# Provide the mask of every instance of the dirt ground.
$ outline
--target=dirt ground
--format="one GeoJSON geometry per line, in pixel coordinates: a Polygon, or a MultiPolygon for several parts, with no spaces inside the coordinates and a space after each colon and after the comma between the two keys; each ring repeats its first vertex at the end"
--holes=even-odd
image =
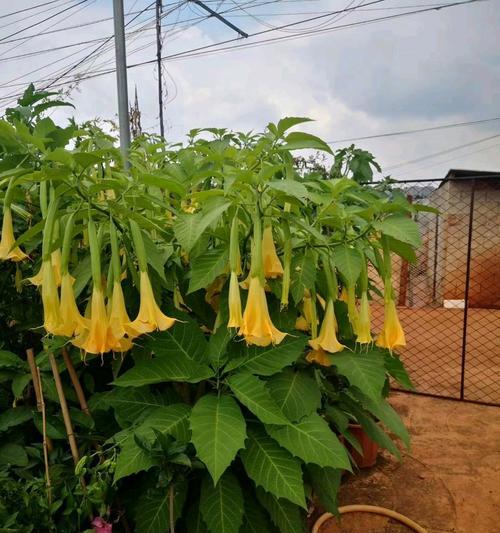
{"type": "MultiPolygon", "coordinates": [[[[406,348],[398,350],[418,390],[424,392],[446,396],[459,397],[460,393],[463,332],[463,309],[426,308],[397,308],[406,336],[407,344],[406,348]]],[[[500,310],[492,309],[476,309],[469,309],[466,347],[465,398],[488,403],[500,403],[500,334],[500,310]]],[[[380,331],[383,321],[383,306],[373,305],[374,331],[380,331]]]]}
{"type": "MultiPolygon", "coordinates": [[[[403,461],[399,463],[386,453],[380,455],[376,467],[364,470],[357,476],[347,476],[341,488],[340,505],[359,504],[380,505],[404,514],[417,522],[430,533],[500,533],[500,407],[491,407],[398,393],[394,393],[391,403],[404,418],[412,437],[411,450],[403,453],[403,461]]],[[[384,517],[355,513],[343,517],[340,529],[331,523],[322,529],[320,533],[405,533],[411,530],[384,517]]]]}

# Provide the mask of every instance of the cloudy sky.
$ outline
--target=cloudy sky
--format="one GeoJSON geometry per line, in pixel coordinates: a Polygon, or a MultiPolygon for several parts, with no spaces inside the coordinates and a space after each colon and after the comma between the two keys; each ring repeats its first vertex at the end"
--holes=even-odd
{"type": "MultiPolygon", "coordinates": [[[[488,119],[500,117],[500,48],[497,41],[500,29],[500,0],[486,0],[437,10],[432,8],[454,3],[450,0],[209,0],[205,2],[252,37],[236,40],[237,34],[190,1],[164,0],[163,17],[165,86],[168,93],[165,109],[167,138],[177,141],[193,127],[215,126],[243,130],[262,130],[268,122],[284,116],[307,116],[316,120],[306,130],[330,141],[488,119]]],[[[30,81],[37,86],[73,87],[69,95],[77,110],[71,112],[79,120],[97,117],[116,119],[116,84],[113,63],[112,18],[112,0],[19,0],[15,2],[0,1],[0,113],[30,81]],[[75,75],[82,80],[74,87],[75,75]]],[[[373,152],[386,171],[399,179],[441,178],[450,167],[500,171],[500,119],[467,126],[356,141],[358,145],[373,152]]],[[[157,76],[156,65],[132,66],[155,59],[154,3],[149,0],[124,0],[126,14],[130,97],[137,86],[144,130],[158,131],[157,76]]],[[[71,114],[67,110],[55,112],[52,117],[63,122],[71,114]]]]}

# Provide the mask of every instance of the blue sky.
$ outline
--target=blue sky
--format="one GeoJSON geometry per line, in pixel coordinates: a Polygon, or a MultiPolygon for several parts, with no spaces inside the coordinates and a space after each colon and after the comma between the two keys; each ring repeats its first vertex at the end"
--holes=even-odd
{"type": "MultiPolygon", "coordinates": [[[[178,141],[192,127],[213,126],[256,131],[285,115],[308,116],[316,120],[306,128],[328,141],[500,116],[500,48],[497,41],[500,28],[500,0],[491,0],[367,24],[360,22],[445,4],[452,0],[386,0],[372,3],[368,0],[208,0],[208,4],[248,33],[273,30],[252,39],[237,41],[228,45],[253,43],[261,39],[288,38],[269,44],[165,62],[168,96],[165,112],[168,139],[178,141]],[[323,18],[278,31],[274,27],[316,16],[323,18]],[[334,16],[327,13],[350,6],[358,9],[334,16]],[[316,30],[315,34],[301,35],[305,30],[316,30]]],[[[32,80],[43,87],[45,78],[62,74],[104,41],[78,46],[72,44],[107,37],[112,34],[112,20],[86,24],[112,16],[112,0],[57,0],[43,7],[35,8],[42,0],[0,2],[0,99],[2,106],[32,80]],[[51,31],[84,24],[78,27],[39,36],[39,32],[51,31]],[[10,12],[24,8],[34,8],[23,13],[6,17],[10,12]],[[64,9],[68,10],[39,25],[40,21],[64,9]],[[71,45],[67,48],[32,55],[36,52],[71,45]]],[[[382,165],[399,178],[430,178],[443,176],[450,167],[500,171],[500,136],[409,165],[404,163],[500,133],[500,120],[479,125],[363,141],[357,144],[373,152],[382,165]]],[[[203,11],[191,2],[164,1],[165,56],[235,38],[235,33],[213,18],[205,20],[203,11]]],[[[82,81],[70,92],[77,119],[116,118],[116,90],[114,73],[82,81]]],[[[147,0],[124,0],[130,34],[128,44],[129,64],[155,59],[153,12],[150,8],[132,22],[136,12],[151,5],[147,0]]],[[[144,130],[158,131],[155,65],[149,65],[129,70],[130,97],[137,86],[144,130]]],[[[102,55],[70,71],[84,75],[113,65],[113,41],[101,48],[102,55]]],[[[64,120],[69,113],[59,110],[53,117],[64,120]]]]}

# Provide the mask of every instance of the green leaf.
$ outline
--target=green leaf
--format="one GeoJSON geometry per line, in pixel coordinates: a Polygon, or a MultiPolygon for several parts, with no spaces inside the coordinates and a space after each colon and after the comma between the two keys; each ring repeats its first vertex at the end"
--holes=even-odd
{"type": "Polygon", "coordinates": [[[164,190],[174,193],[182,197],[186,194],[186,190],[184,186],[180,184],[177,180],[163,176],[153,174],[149,173],[141,173],[139,176],[139,180],[145,184],[151,186],[157,187],[164,190]]]}
{"type": "Polygon", "coordinates": [[[387,237],[387,239],[390,250],[400,256],[407,261],[415,265],[417,261],[416,254],[414,248],[410,245],[404,242],[398,240],[391,237],[387,237]]]}
{"type": "Polygon", "coordinates": [[[24,448],[17,444],[12,443],[8,443],[0,447],[0,465],[5,465],[9,464],[15,466],[24,467],[28,465],[28,456],[24,448]]]}
{"type": "Polygon", "coordinates": [[[186,515],[186,533],[208,533],[207,527],[203,520],[199,507],[199,502],[197,502],[189,508],[186,515]]]}
{"type": "MultiPolygon", "coordinates": [[[[134,530],[135,533],[164,533],[169,531],[169,488],[160,488],[158,489],[150,490],[144,494],[139,498],[135,507],[135,513],[134,517],[136,526],[134,530]]],[[[176,521],[180,516],[186,495],[186,491],[185,486],[176,486],[174,494],[174,517],[176,521]]]]}
{"type": "Polygon", "coordinates": [[[248,438],[245,449],[240,451],[240,456],[247,474],[255,483],[278,498],[284,498],[306,509],[306,504],[302,477],[301,462],[295,458],[275,441],[266,434],[262,428],[254,426],[248,429],[248,438]]]}
{"type": "Polygon", "coordinates": [[[179,320],[171,329],[151,335],[144,344],[159,358],[181,358],[195,361],[199,363],[203,363],[207,362],[206,351],[207,353],[207,341],[199,326],[191,320],[179,320]]]}
{"type": "Polygon", "coordinates": [[[251,374],[243,373],[238,373],[231,376],[227,381],[232,391],[240,402],[244,405],[264,423],[281,425],[282,424],[288,424],[289,420],[285,416],[265,385],[259,378],[251,374]]]}
{"type": "Polygon", "coordinates": [[[11,352],[3,350],[0,350],[0,368],[26,368],[26,362],[17,355],[11,352]]]}
{"type": "Polygon", "coordinates": [[[416,390],[401,360],[397,357],[393,356],[387,353],[384,358],[385,366],[388,373],[404,388],[408,390],[416,390]]]}
{"type": "Polygon", "coordinates": [[[246,435],[246,424],[238,404],[232,397],[225,395],[217,396],[213,394],[208,394],[199,399],[192,410],[190,421],[192,433],[192,440],[198,456],[205,464],[210,473],[215,485],[231,463],[240,449],[244,447],[246,435]]]}
{"type": "Polygon", "coordinates": [[[343,353],[335,355],[334,364],[337,368],[338,372],[347,378],[350,384],[357,387],[369,398],[378,403],[382,397],[382,392],[386,377],[385,372],[384,359],[375,353],[343,353]]]}
{"type": "Polygon", "coordinates": [[[421,246],[422,244],[419,227],[417,223],[409,217],[402,215],[390,215],[382,221],[375,222],[373,225],[376,230],[380,231],[384,234],[417,248],[421,246]]]}
{"type": "Polygon", "coordinates": [[[221,327],[212,335],[211,334],[208,344],[208,357],[211,365],[216,369],[221,368],[226,362],[228,358],[227,349],[229,343],[235,335],[229,328],[221,327]]]}
{"type": "Polygon", "coordinates": [[[305,253],[296,255],[292,258],[291,271],[291,283],[290,290],[294,301],[297,304],[302,301],[305,289],[311,289],[314,285],[316,278],[316,259],[314,250],[307,249],[305,253]]]}
{"type": "Polygon", "coordinates": [[[30,373],[26,374],[17,375],[12,381],[11,387],[13,395],[14,395],[15,399],[23,398],[22,397],[25,389],[29,382],[30,383],[32,378],[30,373]]]}
{"type": "Polygon", "coordinates": [[[279,533],[272,523],[269,515],[258,502],[255,497],[255,492],[244,494],[245,502],[245,510],[244,523],[240,533],[279,533]]]}
{"type": "Polygon", "coordinates": [[[305,117],[285,117],[278,122],[277,126],[277,130],[280,135],[289,129],[297,125],[302,123],[311,122],[312,119],[305,117]]]}
{"type": "Polygon", "coordinates": [[[300,199],[304,199],[308,197],[308,192],[305,186],[301,183],[297,181],[286,179],[287,180],[272,181],[267,183],[267,187],[270,189],[281,192],[287,195],[300,199]]]}
{"type": "Polygon", "coordinates": [[[270,515],[273,522],[281,533],[306,533],[305,518],[299,507],[284,499],[277,499],[271,494],[267,493],[261,489],[257,489],[257,495],[260,502],[270,515]]]}
{"type": "Polygon", "coordinates": [[[145,248],[147,262],[160,277],[162,280],[166,281],[165,272],[165,260],[157,246],[145,231],[141,231],[145,248]]]}
{"type": "Polygon", "coordinates": [[[192,264],[191,277],[189,285],[188,294],[196,291],[205,288],[220,275],[223,274],[228,264],[229,256],[229,252],[227,247],[208,250],[206,253],[196,257],[196,261],[192,264]]]}
{"type": "Polygon", "coordinates": [[[146,471],[152,467],[159,464],[157,459],[149,452],[140,447],[136,442],[134,436],[132,434],[121,443],[121,450],[117,457],[114,475],[114,480],[115,484],[121,478],[143,471],[146,471]]]}
{"type": "Polygon", "coordinates": [[[330,154],[334,154],[327,143],[318,137],[304,132],[291,132],[285,139],[285,143],[278,148],[281,150],[314,149],[324,151],[330,154]]]}
{"type": "Polygon", "coordinates": [[[243,348],[246,355],[240,358],[234,359],[226,366],[226,370],[233,370],[237,368],[243,371],[264,376],[270,376],[278,372],[285,367],[295,362],[303,353],[307,340],[306,336],[298,335],[293,337],[289,336],[283,342],[276,346],[271,345],[264,348],[253,346],[248,346],[243,348]]]}
{"type": "Polygon", "coordinates": [[[266,426],[268,433],[282,446],[307,463],[313,463],[323,467],[343,468],[350,471],[350,463],[345,449],[327,423],[322,417],[317,414],[313,414],[308,417],[295,424],[281,427],[277,426],[266,426]]]}
{"type": "Polygon", "coordinates": [[[9,409],[0,414],[0,432],[5,431],[10,428],[21,424],[31,419],[32,418],[32,414],[31,410],[27,407],[23,406],[9,409]]]}
{"type": "Polygon", "coordinates": [[[197,383],[213,376],[213,371],[206,365],[202,365],[178,353],[176,357],[157,357],[148,361],[144,360],[140,361],[132,368],[119,377],[113,382],[116,386],[123,387],[140,387],[146,385],[171,381],[176,382],[180,382],[197,383]]]}
{"type": "Polygon", "coordinates": [[[308,465],[307,468],[313,490],[325,510],[337,516],[338,514],[338,508],[337,497],[342,475],[342,470],[328,467],[326,468],[322,468],[315,465],[308,465]]]}
{"type": "Polygon", "coordinates": [[[185,404],[172,404],[172,405],[156,408],[150,413],[136,429],[136,433],[152,442],[155,438],[155,430],[166,435],[170,435],[180,442],[188,442],[191,437],[189,426],[189,420],[191,412],[191,408],[185,404]]]}
{"type": "Polygon", "coordinates": [[[363,262],[363,258],[360,252],[356,249],[344,244],[337,246],[334,250],[334,261],[335,265],[344,277],[347,283],[351,286],[355,284],[361,273],[363,262]]]}
{"type": "Polygon", "coordinates": [[[228,471],[222,476],[214,487],[210,476],[206,475],[202,481],[200,501],[200,510],[204,520],[207,525],[210,532],[215,533],[238,533],[243,522],[244,511],[243,500],[243,495],[238,480],[232,473],[228,471]]]}
{"type": "Polygon", "coordinates": [[[184,213],[179,215],[174,225],[174,233],[181,246],[188,252],[191,250],[206,229],[213,223],[218,220],[223,213],[230,207],[230,202],[225,202],[213,208],[206,213],[202,212],[191,214],[184,213]]]}
{"type": "MultiPolygon", "coordinates": [[[[321,394],[315,380],[302,371],[295,371],[291,369],[286,369],[279,374],[274,376],[267,382],[267,386],[272,396],[286,417],[292,421],[296,421],[315,412],[321,406],[321,394]]],[[[273,423],[266,421],[262,420],[267,423],[273,423]]]]}

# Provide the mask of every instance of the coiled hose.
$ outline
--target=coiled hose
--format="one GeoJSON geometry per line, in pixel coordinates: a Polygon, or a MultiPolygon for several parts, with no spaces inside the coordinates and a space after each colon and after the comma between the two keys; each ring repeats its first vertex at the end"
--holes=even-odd
{"type": "MultiPolygon", "coordinates": [[[[364,512],[387,516],[407,526],[414,531],[418,533],[427,533],[427,530],[412,520],[405,516],[392,510],[377,506],[367,505],[347,505],[339,508],[339,513],[344,514],[356,512],[364,512]]],[[[323,513],[316,522],[313,527],[312,533],[320,533],[321,526],[328,520],[334,517],[334,515],[330,513],[323,513]]]]}

